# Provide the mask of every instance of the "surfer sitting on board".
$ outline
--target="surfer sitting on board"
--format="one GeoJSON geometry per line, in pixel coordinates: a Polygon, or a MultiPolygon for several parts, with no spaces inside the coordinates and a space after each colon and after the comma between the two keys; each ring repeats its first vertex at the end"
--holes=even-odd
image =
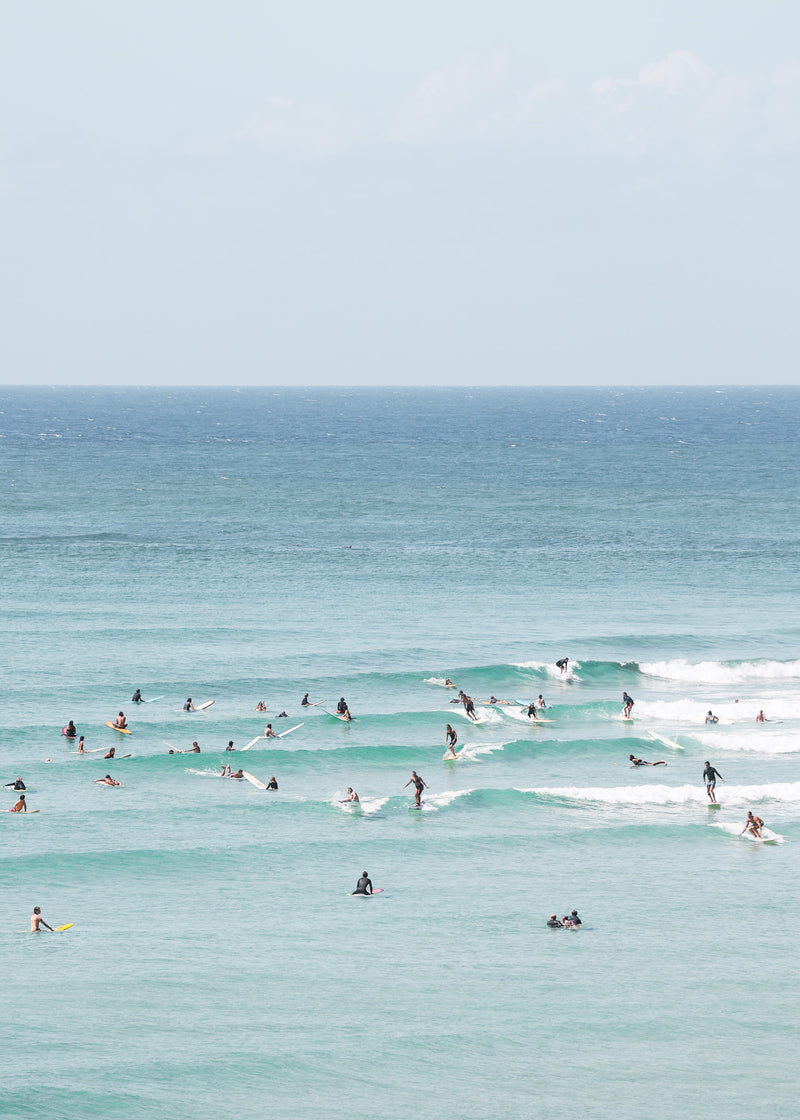
{"type": "Polygon", "coordinates": [[[446,724],[445,746],[450,750],[452,757],[456,757],[455,747],[458,739],[457,734],[450,724],[446,724]]]}
{"type": "Polygon", "coordinates": [[[127,725],[124,713],[120,711],[114,722],[114,726],[119,729],[126,729],[127,725]]]}
{"type": "Polygon", "coordinates": [[[27,812],[27,805],[24,793],[21,793],[19,799],[12,808],[6,811],[15,813],[22,812],[27,812]]]}
{"type": "Polygon", "coordinates": [[[717,778],[724,782],[724,780],[719,772],[715,768],[711,766],[710,762],[706,760],[703,776],[706,786],[707,792],[709,799],[712,803],[716,803],[716,798],[714,792],[717,778]]]}
{"type": "Polygon", "coordinates": [[[26,787],[21,777],[17,777],[14,782],[10,783],[6,783],[6,788],[10,788],[16,791],[24,791],[26,787]]]}
{"type": "Polygon", "coordinates": [[[113,779],[108,773],[104,778],[94,780],[94,784],[105,784],[109,786],[120,786],[123,784],[118,781],[113,779]]]}
{"type": "Polygon", "coordinates": [[[543,698],[542,694],[538,695],[536,703],[540,709],[545,709],[547,706],[543,698]]]}
{"type": "Polygon", "coordinates": [[[229,741],[227,747],[225,748],[226,752],[234,751],[234,741],[230,740],[232,741],[229,741]]]}
{"type": "Polygon", "coordinates": [[[276,778],[273,776],[271,776],[266,788],[269,790],[278,790],[278,784],[276,778]]]}
{"type": "Polygon", "coordinates": [[[278,737],[273,730],[270,722],[266,728],[264,733],[264,737],[278,737]]]}
{"type": "Polygon", "coordinates": [[[373,889],[372,884],[367,872],[364,871],[358,881],[356,889],[352,894],[373,894],[373,889]]]}
{"type": "Polygon", "coordinates": [[[42,932],[41,927],[43,926],[51,932],[54,932],[53,928],[48,925],[41,915],[41,911],[39,906],[35,906],[31,918],[31,927],[30,932],[42,932]]]}
{"type": "Polygon", "coordinates": [[[301,701],[301,706],[310,706],[309,695],[307,691],[303,697],[301,701]]]}
{"type": "Polygon", "coordinates": [[[265,705],[263,701],[259,701],[254,710],[262,712],[267,710],[265,705]]]}
{"type": "Polygon", "coordinates": [[[78,741],[78,745],[77,747],[78,753],[85,753],[84,743],[85,741],[85,737],[81,736],[78,741]]]}
{"type": "Polygon", "coordinates": [[[403,789],[407,788],[408,785],[413,783],[415,787],[415,800],[417,807],[421,807],[421,796],[423,788],[429,788],[422,778],[414,771],[412,771],[412,775],[408,782],[404,785],[403,789]]]}
{"type": "Polygon", "coordinates": [[[140,689],[138,687],[131,698],[131,702],[139,703],[143,702],[140,689]]]}
{"type": "Polygon", "coordinates": [[[666,761],[662,760],[651,762],[635,757],[631,754],[629,755],[629,759],[633,765],[637,767],[642,766],[648,766],[667,765],[666,761]]]}
{"type": "Polygon", "coordinates": [[[347,791],[346,792],[348,796],[344,799],[340,799],[340,803],[344,804],[352,802],[359,803],[359,797],[357,793],[351,787],[347,787],[347,791]]]}
{"type": "Polygon", "coordinates": [[[748,811],[746,823],[740,834],[741,835],[747,831],[757,838],[761,839],[764,823],[762,819],[754,815],[752,811],[748,811]]]}
{"type": "Polygon", "coordinates": [[[623,692],[623,700],[624,704],[622,713],[624,718],[631,718],[631,711],[635,701],[625,692],[623,692]]]}
{"type": "Polygon", "coordinates": [[[184,703],[183,708],[184,711],[196,711],[191,698],[187,698],[187,701],[184,703]]]}
{"type": "Polygon", "coordinates": [[[337,713],[347,721],[351,721],[351,715],[347,704],[344,697],[341,697],[337,705],[337,713]]]}
{"type": "Polygon", "coordinates": [[[62,729],[65,737],[73,739],[77,737],[77,731],[73,721],[70,719],[66,727],[62,729]]]}
{"type": "Polygon", "coordinates": [[[713,714],[711,710],[709,710],[706,717],[704,722],[707,724],[715,724],[719,722],[718,717],[713,714]]]}

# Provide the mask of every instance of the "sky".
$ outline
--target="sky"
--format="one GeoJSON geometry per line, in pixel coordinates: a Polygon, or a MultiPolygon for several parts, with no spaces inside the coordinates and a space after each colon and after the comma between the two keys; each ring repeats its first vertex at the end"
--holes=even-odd
{"type": "Polygon", "coordinates": [[[578,385],[797,384],[800,334],[797,299],[800,144],[800,6],[779,0],[575,0],[564,5],[528,0],[410,0],[404,3],[304,0],[278,6],[261,0],[40,0],[5,7],[0,48],[0,212],[2,224],[0,380],[3,384],[282,385],[578,385]]]}

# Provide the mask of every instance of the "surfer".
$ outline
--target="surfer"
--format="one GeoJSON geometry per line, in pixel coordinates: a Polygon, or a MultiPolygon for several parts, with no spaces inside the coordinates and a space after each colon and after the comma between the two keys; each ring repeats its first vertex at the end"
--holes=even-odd
{"type": "Polygon", "coordinates": [[[631,711],[635,701],[624,690],[623,695],[623,700],[624,704],[622,713],[624,718],[628,719],[631,718],[631,711]]]}
{"type": "Polygon", "coordinates": [[[474,722],[477,722],[477,716],[474,707],[474,703],[471,697],[465,696],[463,703],[466,715],[474,722]]]}
{"type": "MultiPolygon", "coordinates": [[[[242,769],[237,770],[236,772],[232,772],[229,766],[227,768],[227,773],[222,773],[224,777],[236,779],[244,779],[244,773],[242,769]]],[[[222,770],[225,770],[224,766],[222,770]]]]}
{"type": "Polygon", "coordinates": [[[264,737],[278,737],[273,730],[271,723],[268,723],[264,733],[264,737]]]}
{"type": "Polygon", "coordinates": [[[184,753],[201,753],[201,750],[197,741],[193,741],[192,747],[184,753]]]}
{"type": "Polygon", "coordinates": [[[115,728],[123,730],[127,728],[127,723],[123,712],[120,711],[114,723],[115,728]]]}
{"type": "Polygon", "coordinates": [[[542,694],[539,694],[536,702],[540,710],[541,709],[545,709],[547,706],[543,698],[542,694]]]}
{"type": "Polygon", "coordinates": [[[547,927],[551,928],[555,928],[562,929],[562,923],[558,920],[557,915],[553,912],[547,922],[547,927]]]}
{"type": "Polygon", "coordinates": [[[559,668],[562,675],[563,675],[567,672],[569,659],[566,657],[564,657],[556,661],[555,665],[559,668]]]}
{"type": "Polygon", "coordinates": [[[642,766],[648,766],[667,765],[666,761],[662,760],[654,762],[649,762],[643,759],[637,758],[630,754],[629,759],[633,765],[637,767],[642,766]]]}
{"type": "Polygon", "coordinates": [[[30,932],[42,932],[41,926],[43,926],[51,932],[54,932],[53,928],[48,925],[41,915],[41,910],[39,906],[35,906],[31,918],[31,927],[30,932]]]}
{"type": "Polygon", "coordinates": [[[528,718],[538,719],[536,708],[534,702],[530,702],[527,708],[523,709],[528,718]]]}
{"type": "Polygon", "coordinates": [[[230,740],[228,743],[227,747],[225,748],[226,752],[229,752],[234,751],[234,741],[230,740]]]}
{"type": "Polygon", "coordinates": [[[765,716],[763,710],[759,710],[758,714],[756,717],[756,721],[761,723],[770,721],[765,716]]]}
{"type": "Polygon", "coordinates": [[[108,773],[104,778],[94,780],[94,784],[105,784],[109,786],[116,786],[118,787],[122,785],[122,783],[118,781],[113,779],[108,773]]]}
{"type": "Polygon", "coordinates": [[[20,796],[18,800],[12,808],[6,811],[15,813],[20,812],[27,812],[27,805],[24,793],[20,793],[20,796]]]}
{"type": "Polygon", "coordinates": [[[408,782],[404,785],[403,789],[407,788],[408,785],[413,783],[415,787],[415,801],[417,807],[421,807],[421,797],[423,788],[429,788],[422,778],[414,771],[412,771],[412,775],[408,782]]]}
{"type": "Polygon", "coordinates": [[[271,776],[268,783],[266,788],[269,790],[278,790],[278,784],[276,778],[273,776],[271,776]]]}
{"type": "Polygon", "coordinates": [[[184,711],[196,711],[191,698],[187,698],[187,701],[184,703],[183,708],[184,711]]]}
{"type": "Polygon", "coordinates": [[[711,765],[709,761],[706,761],[703,776],[706,786],[707,792],[709,799],[712,803],[716,803],[715,791],[716,779],[725,782],[720,773],[711,765]]]}
{"type": "Polygon", "coordinates": [[[450,724],[446,724],[445,746],[449,749],[452,757],[456,757],[455,747],[458,739],[457,734],[450,724]]]}
{"type": "Polygon", "coordinates": [[[713,714],[711,710],[709,710],[706,717],[704,722],[707,724],[717,724],[719,721],[718,717],[713,714]]]}
{"type": "Polygon", "coordinates": [[[103,759],[113,759],[115,756],[115,752],[116,748],[112,746],[109,750],[103,757],[103,759]]]}
{"type": "Polygon", "coordinates": [[[764,824],[762,819],[754,815],[752,811],[748,811],[746,823],[740,834],[741,836],[744,832],[748,831],[758,839],[762,839],[762,831],[764,824]]]}
{"type": "Polygon", "coordinates": [[[85,737],[81,735],[78,741],[77,749],[78,753],[85,753],[84,743],[85,741],[85,737]]]}
{"type": "Polygon", "coordinates": [[[448,678],[446,678],[445,683],[445,687],[451,688],[455,688],[455,686],[452,681],[448,678]]]}
{"type": "Polygon", "coordinates": [[[578,926],[582,925],[582,922],[578,915],[577,910],[573,909],[570,914],[568,920],[572,926],[578,926]]]}
{"type": "Polygon", "coordinates": [[[72,739],[76,738],[77,734],[77,731],[75,726],[73,720],[69,719],[67,726],[62,729],[63,733],[67,738],[72,739]]]}
{"type": "Polygon", "coordinates": [[[288,714],[285,710],[280,712],[279,712],[277,717],[275,718],[288,718],[288,714]]]}
{"type": "Polygon", "coordinates": [[[140,689],[138,687],[131,698],[131,702],[139,703],[143,702],[143,698],[142,698],[140,689]]]}
{"type": "Polygon", "coordinates": [[[373,890],[372,883],[366,871],[364,871],[358,881],[356,889],[351,894],[372,894],[373,890]]]}
{"type": "Polygon", "coordinates": [[[341,697],[337,705],[337,713],[347,721],[351,720],[351,715],[346,701],[344,697],[341,697]]]}
{"type": "Polygon", "coordinates": [[[344,804],[353,802],[354,803],[359,803],[360,801],[358,794],[351,787],[347,787],[347,797],[344,799],[340,799],[340,803],[344,804]]]}
{"type": "Polygon", "coordinates": [[[10,783],[6,783],[6,788],[10,788],[16,791],[24,791],[26,787],[21,777],[17,777],[14,782],[10,783]]]}
{"type": "Polygon", "coordinates": [[[261,712],[263,712],[267,710],[265,705],[263,701],[259,701],[254,710],[261,712]]]}

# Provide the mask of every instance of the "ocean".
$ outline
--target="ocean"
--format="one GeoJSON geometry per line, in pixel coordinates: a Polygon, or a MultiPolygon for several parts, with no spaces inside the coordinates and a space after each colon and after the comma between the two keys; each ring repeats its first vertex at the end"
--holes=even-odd
{"type": "Polygon", "coordinates": [[[2,815],[0,935],[5,958],[2,1115],[115,1120],[211,1118],[521,1120],[563,1111],[619,1120],[796,1115],[798,1005],[792,980],[800,909],[800,625],[797,611],[800,390],[752,387],[664,389],[0,389],[2,622],[2,783],[23,776],[30,813],[2,815]],[[279,786],[276,792],[219,777],[226,763],[279,786]],[[764,819],[766,844],[739,835],[749,809],[764,819]],[[580,930],[547,929],[547,917],[578,909],[580,930]],[[701,775],[707,759],[721,773],[711,811],[701,775]],[[26,934],[34,904],[60,933],[26,934]],[[350,895],[363,870],[383,892],[368,900],[350,895]],[[479,723],[469,720],[446,679],[474,698],[479,723]],[[458,732],[459,760],[443,760],[447,723],[458,732]],[[72,719],[85,741],[85,756],[60,731],[72,719]],[[412,769],[427,782],[419,812],[413,808],[412,769]],[[523,710],[541,694],[547,704],[536,723],[523,710]],[[332,717],[342,696],[354,717],[348,724],[332,717]],[[105,727],[123,710],[131,735],[105,727]],[[622,721],[622,692],[633,696],[632,722],[622,721]],[[629,755],[666,765],[632,767],[629,755]],[[342,804],[351,786],[361,805],[342,804]],[[122,787],[96,783],[108,772],[122,787]]]}

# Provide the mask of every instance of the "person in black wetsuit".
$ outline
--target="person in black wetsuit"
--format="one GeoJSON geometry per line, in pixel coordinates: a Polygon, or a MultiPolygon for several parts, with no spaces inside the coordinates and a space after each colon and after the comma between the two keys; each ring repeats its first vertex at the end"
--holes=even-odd
{"type": "Polygon", "coordinates": [[[534,702],[530,702],[527,709],[523,709],[529,718],[538,719],[536,708],[534,702]]]}
{"type": "Polygon", "coordinates": [[[556,928],[560,929],[563,928],[561,923],[558,919],[555,913],[552,913],[547,923],[547,927],[552,928],[556,928]]]}
{"type": "Polygon", "coordinates": [[[188,698],[186,702],[184,703],[183,708],[184,711],[194,711],[196,710],[192,702],[192,698],[188,698]]]}
{"type": "Polygon", "coordinates": [[[449,748],[452,757],[456,757],[456,753],[455,748],[458,738],[457,734],[450,724],[446,724],[445,746],[449,748]]]}
{"type": "Polygon", "coordinates": [[[631,711],[635,701],[625,692],[623,692],[623,700],[624,704],[623,709],[623,718],[631,718],[631,711]]]}
{"type": "Polygon", "coordinates": [[[23,791],[27,789],[21,777],[18,777],[15,781],[10,783],[6,783],[5,788],[10,788],[16,791],[23,791]]]}
{"type": "Polygon", "coordinates": [[[272,776],[267,784],[267,790],[278,790],[278,784],[276,778],[272,776]]]}
{"type": "Polygon", "coordinates": [[[562,675],[567,672],[568,664],[569,659],[565,657],[558,660],[555,664],[559,668],[562,675]]]}
{"type": "Polygon", "coordinates": [[[309,695],[307,691],[303,697],[301,701],[301,706],[310,706],[309,695]]]}
{"type": "Polygon", "coordinates": [[[144,701],[143,700],[141,694],[140,689],[137,688],[134,693],[131,699],[132,702],[140,703],[144,701]]]}
{"type": "Polygon", "coordinates": [[[567,920],[569,921],[570,925],[574,926],[578,926],[582,925],[582,922],[578,915],[577,910],[572,910],[567,920]]]}
{"type": "Polygon", "coordinates": [[[711,766],[710,762],[706,760],[703,776],[706,786],[707,792],[709,799],[712,803],[716,803],[715,788],[717,778],[724,782],[722,776],[715,768],[711,766]]]}
{"type": "Polygon", "coordinates": [[[366,871],[364,871],[358,881],[356,889],[352,894],[373,894],[373,888],[372,883],[366,871]]]}

